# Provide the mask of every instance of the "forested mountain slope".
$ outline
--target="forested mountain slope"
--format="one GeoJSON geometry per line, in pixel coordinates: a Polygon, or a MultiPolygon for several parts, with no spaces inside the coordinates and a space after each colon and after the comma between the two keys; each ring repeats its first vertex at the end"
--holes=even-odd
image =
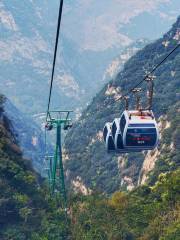
{"type": "MultiPolygon", "coordinates": [[[[102,130],[105,122],[112,121],[115,117],[119,117],[123,109],[123,104],[116,101],[118,97],[132,87],[144,77],[146,71],[149,71],[167,55],[176,45],[179,40],[180,34],[180,16],[169,32],[165,34],[162,38],[148,45],[129,60],[125,65],[123,70],[98,93],[91,103],[83,113],[81,119],[77,122],[69,133],[66,143],[66,166],[68,179],[70,184],[75,186],[79,183],[88,187],[111,193],[118,189],[131,189],[139,184],[149,181],[153,183],[156,181],[159,173],[175,169],[179,166],[179,127],[179,110],[180,72],[179,68],[180,62],[180,49],[176,50],[167,60],[164,64],[160,66],[156,72],[154,101],[153,108],[156,118],[158,119],[161,136],[159,147],[155,151],[125,155],[106,154],[105,148],[102,137],[102,130]]],[[[143,99],[145,102],[145,95],[143,99]]]]}
{"type": "Polygon", "coordinates": [[[55,203],[57,202],[52,200],[47,192],[47,188],[43,183],[41,177],[32,169],[31,162],[22,158],[22,153],[17,143],[16,137],[13,132],[11,126],[11,122],[3,113],[3,108],[2,103],[4,99],[1,95],[0,106],[0,190],[0,240],[7,240],[11,239],[16,240],[39,239],[62,239],[67,233],[66,225],[64,225],[65,219],[64,214],[61,210],[60,206],[55,203]]]}

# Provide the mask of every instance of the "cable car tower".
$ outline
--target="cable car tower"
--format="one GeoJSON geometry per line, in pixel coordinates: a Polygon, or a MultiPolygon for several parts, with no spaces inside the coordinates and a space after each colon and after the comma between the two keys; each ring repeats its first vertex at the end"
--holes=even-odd
{"type": "Polygon", "coordinates": [[[55,145],[54,156],[46,156],[46,163],[49,181],[50,190],[52,195],[55,193],[59,194],[62,200],[62,205],[66,210],[67,206],[67,201],[65,184],[64,173],[63,163],[62,150],[62,130],[66,131],[73,126],[70,118],[69,117],[69,116],[72,111],[50,111],[49,110],[47,119],[45,129],[46,127],[46,131],[50,131],[54,129],[56,130],[56,143],[55,145]]]}
{"type": "Polygon", "coordinates": [[[46,169],[48,174],[50,190],[52,196],[56,194],[60,197],[62,202],[61,207],[64,208],[66,215],[67,213],[67,201],[65,184],[65,180],[62,155],[62,130],[67,130],[72,127],[71,118],[70,120],[69,116],[72,111],[67,110],[63,111],[60,110],[56,111],[51,111],[50,108],[51,98],[55,71],[56,61],[57,52],[59,39],[61,23],[63,8],[63,0],[60,0],[58,20],[57,27],[56,38],[54,50],[54,54],[51,78],[49,94],[47,112],[46,116],[45,133],[45,140],[46,142],[47,131],[50,131],[54,129],[56,130],[56,138],[55,149],[53,155],[48,155],[50,154],[46,153],[45,160],[46,169]]]}

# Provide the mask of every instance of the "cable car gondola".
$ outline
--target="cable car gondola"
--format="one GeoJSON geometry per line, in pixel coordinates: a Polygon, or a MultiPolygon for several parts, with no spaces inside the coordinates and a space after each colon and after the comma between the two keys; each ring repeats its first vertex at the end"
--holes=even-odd
{"type": "Polygon", "coordinates": [[[109,152],[115,151],[115,147],[114,142],[112,135],[112,129],[111,131],[112,127],[112,123],[108,122],[107,122],[104,127],[103,132],[103,137],[106,145],[106,149],[108,153],[109,152]]]}
{"type": "MultiPolygon", "coordinates": [[[[151,150],[155,148],[158,145],[159,135],[157,124],[154,116],[152,111],[151,110],[147,110],[143,111],[135,110],[131,111],[125,110],[122,115],[121,118],[120,123],[120,127],[123,138],[123,145],[125,149],[129,152],[130,151],[136,151],[151,150]]],[[[115,145],[117,145],[117,138],[115,141],[115,145]]]]}
{"type": "Polygon", "coordinates": [[[120,127],[120,118],[115,118],[112,125],[112,134],[115,146],[116,151],[120,153],[124,153],[127,152],[124,148],[123,142],[123,138],[122,133],[120,127]]]}

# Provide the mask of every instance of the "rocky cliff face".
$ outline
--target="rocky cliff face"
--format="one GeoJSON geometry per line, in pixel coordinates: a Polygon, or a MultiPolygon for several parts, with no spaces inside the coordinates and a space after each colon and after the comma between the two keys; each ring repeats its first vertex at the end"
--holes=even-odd
{"type": "MultiPolygon", "coordinates": [[[[118,189],[132,189],[133,187],[146,182],[154,182],[160,172],[165,172],[178,167],[179,149],[178,151],[179,141],[178,133],[179,131],[178,115],[179,109],[179,83],[180,73],[178,66],[180,63],[180,48],[156,71],[155,90],[153,109],[159,124],[161,131],[161,139],[159,147],[154,151],[150,152],[136,153],[125,155],[107,154],[102,139],[102,130],[106,121],[111,121],[116,117],[120,116],[123,107],[122,103],[115,101],[121,94],[129,89],[142,79],[146,71],[149,71],[167,55],[171,51],[179,40],[180,18],[178,18],[177,22],[173,25],[172,29],[161,38],[153,43],[148,45],[129,60],[125,65],[123,70],[99,92],[88,107],[83,113],[82,116],[70,132],[66,144],[67,153],[69,160],[65,163],[68,170],[69,182],[73,181],[78,176],[87,187],[94,188],[111,193],[118,189]]],[[[145,94],[142,99],[145,104],[145,94]]],[[[143,84],[142,88],[146,87],[143,84]]]]}

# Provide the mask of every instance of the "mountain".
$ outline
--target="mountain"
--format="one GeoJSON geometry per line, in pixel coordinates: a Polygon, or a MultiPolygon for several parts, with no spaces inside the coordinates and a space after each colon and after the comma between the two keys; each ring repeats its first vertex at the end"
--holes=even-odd
{"type": "MultiPolygon", "coordinates": [[[[97,91],[99,91],[107,79],[103,77],[105,71],[114,58],[120,55],[121,51],[139,38],[146,38],[151,40],[158,37],[170,25],[177,13],[178,0],[167,1],[161,0],[154,0],[146,4],[141,0],[126,2],[119,0],[110,5],[109,1],[76,0],[74,1],[65,1],[59,50],[53,91],[52,108],[68,108],[76,110],[85,106],[91,99],[97,91]],[[147,17],[148,21],[152,21],[152,25],[156,24],[156,28],[150,29],[149,33],[147,33],[145,24],[141,21],[143,13],[147,17]]],[[[0,83],[0,87],[2,91],[21,111],[34,117],[35,120],[42,122],[42,119],[37,118],[37,114],[45,112],[47,107],[47,97],[49,89],[49,81],[52,64],[59,0],[51,2],[47,0],[42,1],[38,0],[24,0],[18,1],[2,0],[0,4],[0,83]]]]}
{"type": "Polygon", "coordinates": [[[96,239],[113,239],[126,240],[145,239],[150,240],[154,239],[175,240],[179,240],[179,171],[175,170],[159,176],[156,184],[151,187],[147,186],[139,187],[130,193],[120,192],[114,193],[110,199],[95,192],[90,196],[75,195],[73,194],[69,195],[68,210],[67,219],[61,206],[61,199],[58,195],[54,196],[50,195],[45,182],[32,168],[30,161],[23,159],[21,150],[11,127],[11,120],[4,115],[3,105],[4,97],[0,96],[0,200],[0,239],[5,240],[11,239],[16,240],[35,240],[54,239],[68,240],[72,239],[76,240],[87,239],[91,240],[96,239]]]}
{"type": "MultiPolygon", "coordinates": [[[[120,102],[116,101],[118,97],[132,87],[142,79],[147,71],[149,71],[165,57],[176,45],[179,40],[180,32],[180,16],[171,29],[161,38],[142,49],[126,62],[122,71],[118,73],[117,77],[104,86],[104,88],[97,94],[69,133],[66,142],[66,166],[68,181],[74,189],[77,185],[89,189],[95,189],[101,192],[112,193],[119,189],[126,189],[131,190],[136,186],[148,182],[152,184],[156,182],[159,173],[166,172],[179,168],[179,108],[180,104],[179,100],[180,74],[178,67],[180,63],[180,49],[178,49],[167,59],[165,63],[158,68],[156,72],[155,89],[153,109],[159,125],[160,135],[160,143],[157,149],[149,152],[138,153],[134,153],[126,155],[111,154],[107,154],[105,148],[103,141],[102,130],[105,123],[111,121],[116,117],[119,117],[124,107],[120,102]]],[[[142,99],[145,102],[145,93],[142,99]]]]}

